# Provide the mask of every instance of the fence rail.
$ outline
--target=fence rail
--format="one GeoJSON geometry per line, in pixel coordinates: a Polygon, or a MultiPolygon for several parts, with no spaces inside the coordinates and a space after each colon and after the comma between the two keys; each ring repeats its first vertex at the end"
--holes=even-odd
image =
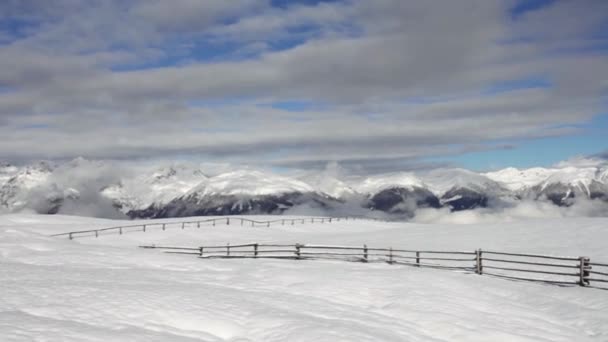
{"type": "Polygon", "coordinates": [[[206,259],[221,258],[271,258],[300,260],[313,259],[323,259],[368,262],[385,262],[391,264],[437,268],[463,271],[515,280],[522,280],[564,285],[572,285],[608,289],[608,285],[603,286],[608,280],[608,263],[592,263],[588,257],[573,257],[501,252],[476,250],[472,251],[442,251],[381,248],[364,246],[343,246],[306,244],[248,243],[233,245],[229,244],[194,247],[182,247],[147,245],[139,248],[160,249],[167,253],[190,254],[206,259]],[[598,268],[597,272],[593,267],[598,268]]]}
{"type": "MultiPolygon", "coordinates": [[[[172,228],[200,228],[206,226],[214,226],[222,224],[227,225],[235,224],[237,225],[255,227],[269,227],[273,225],[291,225],[311,223],[328,223],[344,221],[351,221],[363,218],[359,216],[346,216],[344,217],[318,217],[296,218],[284,218],[262,221],[238,217],[216,217],[202,220],[153,223],[148,222],[140,224],[116,226],[112,227],[84,230],[56,234],[50,235],[54,237],[66,237],[70,239],[89,237],[97,237],[110,234],[123,234],[135,232],[144,232],[152,230],[164,230],[172,228]]],[[[367,220],[379,221],[379,219],[373,218],[364,218],[367,220]]]]}

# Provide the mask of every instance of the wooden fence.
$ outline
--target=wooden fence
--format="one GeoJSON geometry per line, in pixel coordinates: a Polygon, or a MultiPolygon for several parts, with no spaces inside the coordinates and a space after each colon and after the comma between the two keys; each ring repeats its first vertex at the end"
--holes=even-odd
{"type": "Polygon", "coordinates": [[[344,246],[301,244],[271,244],[249,243],[248,244],[203,246],[197,247],[179,247],[148,245],[139,247],[160,249],[167,253],[188,254],[207,259],[216,258],[266,258],[304,260],[309,259],[330,259],[363,262],[383,262],[394,264],[456,270],[516,280],[532,281],[562,285],[576,285],[608,289],[608,263],[592,263],[588,257],[570,257],[488,251],[479,249],[474,251],[448,251],[416,250],[370,247],[366,245],[360,246],[344,246]]]}
{"type": "MultiPolygon", "coordinates": [[[[139,224],[127,225],[69,232],[51,235],[54,237],[66,237],[70,239],[88,237],[98,237],[103,235],[116,234],[120,235],[135,232],[144,232],[152,230],[161,230],[172,229],[199,228],[206,226],[227,225],[234,224],[243,226],[258,227],[267,227],[279,225],[291,225],[313,223],[329,223],[343,221],[350,221],[362,218],[358,216],[349,216],[345,217],[317,217],[295,218],[285,218],[263,221],[259,221],[251,219],[238,217],[216,217],[202,220],[155,223],[148,222],[139,224]]],[[[370,218],[364,219],[377,221],[380,219],[370,218]]]]}

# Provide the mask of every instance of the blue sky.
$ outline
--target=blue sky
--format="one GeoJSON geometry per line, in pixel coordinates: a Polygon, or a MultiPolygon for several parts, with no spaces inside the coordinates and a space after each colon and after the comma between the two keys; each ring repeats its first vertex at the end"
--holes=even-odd
{"type": "Polygon", "coordinates": [[[507,167],[526,168],[538,166],[548,167],[562,161],[576,157],[585,157],[592,156],[608,149],[608,114],[603,114],[595,117],[590,123],[582,125],[580,133],[556,137],[525,140],[516,140],[499,142],[510,147],[503,149],[474,152],[456,156],[435,158],[428,159],[439,162],[446,160],[459,166],[478,171],[494,170],[507,167]]]}
{"type": "Polygon", "coordinates": [[[4,2],[0,4],[0,123],[0,156],[10,162],[69,158],[155,160],[176,158],[281,169],[319,168],[333,161],[361,172],[378,172],[438,165],[454,165],[480,170],[515,167],[547,166],[575,156],[597,154],[608,149],[607,131],[608,59],[608,2],[589,0],[422,1],[406,0],[362,1],[211,0],[93,1],[54,0],[46,2],[4,2]]]}

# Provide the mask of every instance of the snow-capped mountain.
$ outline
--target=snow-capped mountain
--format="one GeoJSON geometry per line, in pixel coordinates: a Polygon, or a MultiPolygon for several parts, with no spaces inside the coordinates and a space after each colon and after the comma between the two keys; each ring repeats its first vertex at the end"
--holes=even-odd
{"type": "Polygon", "coordinates": [[[208,178],[199,168],[193,167],[186,165],[174,165],[142,172],[134,177],[124,179],[116,184],[110,185],[102,189],[102,194],[113,201],[114,205],[127,215],[132,216],[132,213],[155,209],[158,210],[174,199],[183,195],[208,178]]]}
{"type": "Polygon", "coordinates": [[[48,162],[41,162],[36,164],[20,168],[6,164],[1,168],[0,175],[0,206],[6,211],[18,211],[25,208],[40,209],[40,197],[47,198],[50,202],[49,212],[55,211],[51,209],[56,206],[58,199],[57,192],[45,193],[38,196],[31,196],[40,185],[45,184],[52,172],[53,168],[48,162]]]}
{"type": "Polygon", "coordinates": [[[322,173],[315,173],[298,178],[303,182],[314,188],[315,192],[323,193],[340,200],[348,200],[359,193],[356,190],[345,182],[333,176],[322,173]]]}
{"type": "Polygon", "coordinates": [[[423,182],[420,178],[412,173],[402,172],[389,174],[373,176],[363,180],[357,187],[357,191],[367,196],[367,202],[365,206],[373,210],[378,210],[389,213],[409,216],[413,216],[416,208],[425,207],[439,208],[441,205],[438,197],[430,191],[428,185],[423,182]]]}
{"type": "Polygon", "coordinates": [[[558,171],[558,169],[550,169],[538,167],[520,170],[520,169],[510,167],[498,171],[481,174],[501,184],[512,191],[520,191],[524,189],[530,188],[539,184],[558,171]]]}
{"type": "Polygon", "coordinates": [[[570,205],[573,198],[577,197],[608,200],[608,176],[606,163],[601,163],[595,166],[586,165],[579,167],[565,165],[564,167],[554,168],[535,168],[520,170],[513,168],[509,168],[495,172],[484,174],[489,178],[505,185],[519,197],[531,199],[547,199],[557,205],[570,205]]]}
{"type": "Polygon", "coordinates": [[[505,185],[491,179],[487,176],[463,169],[437,169],[429,172],[423,175],[424,182],[428,185],[429,189],[440,199],[441,205],[448,206],[454,211],[472,209],[480,207],[487,207],[491,202],[509,198],[510,192],[505,185]]]}
{"type": "MultiPolygon", "coordinates": [[[[171,201],[160,210],[155,212],[151,217],[170,217],[204,215],[222,215],[252,213],[256,214],[267,213],[279,213],[298,205],[311,205],[315,207],[326,207],[332,200],[329,196],[317,192],[309,185],[303,182],[289,178],[256,171],[243,170],[222,174],[205,180],[182,196],[171,201]]],[[[150,213],[149,208],[145,212],[150,213]]]]}
{"type": "Polygon", "coordinates": [[[608,202],[608,162],[603,161],[568,163],[561,163],[552,168],[506,169],[485,173],[478,173],[462,169],[440,169],[424,172],[401,172],[363,177],[339,177],[335,170],[306,174],[293,177],[246,169],[207,175],[203,167],[192,164],[178,164],[160,168],[138,166],[129,168],[111,163],[91,161],[80,158],[69,162],[52,166],[45,162],[24,166],[0,164],[0,210],[7,213],[28,210],[47,214],[57,212],[100,216],[125,215],[136,218],[165,217],[195,215],[281,213],[291,209],[325,211],[329,214],[364,214],[375,211],[410,217],[420,208],[448,208],[453,211],[467,210],[483,207],[498,207],[524,201],[545,201],[560,206],[570,206],[581,198],[608,202]],[[104,210],[92,210],[103,205],[104,210]]]}

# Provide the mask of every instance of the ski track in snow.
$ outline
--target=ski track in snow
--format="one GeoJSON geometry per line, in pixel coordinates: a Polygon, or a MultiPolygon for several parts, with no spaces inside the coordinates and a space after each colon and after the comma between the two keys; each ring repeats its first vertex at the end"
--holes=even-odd
{"type": "MultiPolygon", "coordinates": [[[[332,223],[251,228],[238,225],[140,232],[74,240],[47,237],[53,233],[124,224],[119,221],[64,216],[0,215],[0,336],[5,341],[312,341],[608,341],[608,291],[511,281],[467,273],[374,263],[368,264],[321,260],[307,261],[279,260],[201,260],[192,256],[164,254],[156,250],[137,249],[137,245],[150,243],[186,246],[248,242],[317,243],[432,249],[471,250],[479,248],[564,255],[587,255],[596,260],[608,261],[608,251],[605,247],[607,218],[578,218],[554,220],[535,220],[489,225],[453,225],[373,222],[363,220],[332,223]]],[[[255,217],[262,221],[272,217],[255,217]]]]}

